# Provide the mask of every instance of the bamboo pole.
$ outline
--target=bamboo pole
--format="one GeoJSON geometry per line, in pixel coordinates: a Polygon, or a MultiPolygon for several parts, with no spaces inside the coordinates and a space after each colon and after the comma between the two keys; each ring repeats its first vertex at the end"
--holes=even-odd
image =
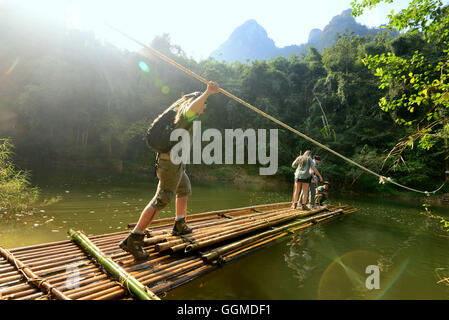
{"type": "Polygon", "coordinates": [[[215,259],[221,255],[225,253],[235,249],[251,243],[264,237],[276,234],[288,229],[299,225],[304,224],[315,219],[322,217],[334,216],[342,213],[342,209],[321,215],[319,217],[313,216],[315,217],[308,218],[279,227],[273,229],[247,238],[218,248],[211,251],[205,254],[201,254],[202,259],[206,262],[215,259]]]}
{"type": "Polygon", "coordinates": [[[251,227],[231,233],[203,241],[200,241],[194,244],[191,244],[185,247],[185,251],[186,253],[206,247],[224,241],[256,231],[266,227],[272,226],[280,223],[289,221],[304,215],[305,214],[293,214],[291,215],[283,216],[279,218],[260,222],[251,227]]]}
{"type": "MultiPolygon", "coordinates": [[[[280,207],[284,206],[291,205],[291,202],[282,202],[284,203],[279,203],[260,205],[251,206],[232,209],[227,209],[207,212],[203,213],[193,214],[189,215],[189,218],[193,219],[201,217],[206,217],[214,215],[226,214],[230,213],[231,214],[235,214],[253,210],[256,209],[261,209],[275,207],[279,206],[280,207]]],[[[152,224],[156,224],[166,222],[174,222],[174,218],[162,218],[164,219],[159,219],[152,222],[152,224]]],[[[129,229],[135,227],[136,223],[127,224],[129,229]]]]}
{"type": "MultiPolygon", "coordinates": [[[[64,263],[59,263],[56,265],[63,265],[61,266],[55,266],[55,263],[45,264],[45,263],[53,260],[46,257],[48,259],[42,259],[34,264],[35,268],[33,268],[38,276],[42,276],[67,270],[67,262],[72,262],[75,260],[69,260],[64,263]],[[35,270],[38,269],[38,271],[35,270]]],[[[14,275],[6,278],[4,273],[0,278],[0,284],[10,281],[16,280],[22,277],[17,271],[9,273],[14,275]]],[[[94,265],[88,260],[86,260],[84,254],[82,258],[77,258],[74,263],[70,266],[74,267],[78,267],[88,265],[94,265]]],[[[75,246],[76,250],[79,250],[79,248],[75,246]]]]}
{"type": "MultiPolygon", "coordinates": [[[[70,256],[72,257],[76,256],[80,257],[84,257],[84,254],[82,250],[72,243],[70,248],[60,249],[51,249],[42,251],[32,252],[31,253],[27,252],[23,252],[20,254],[14,255],[19,259],[25,262],[31,266],[42,265],[45,260],[54,261],[58,258],[66,256],[70,256]]],[[[108,251],[115,250],[120,250],[117,246],[113,246],[113,244],[104,245],[102,242],[99,246],[104,250],[108,251]]]]}
{"type": "MultiPolygon", "coordinates": [[[[179,270],[184,270],[185,266],[187,266],[195,262],[202,264],[203,263],[201,259],[197,257],[190,257],[180,260],[174,260],[172,257],[173,262],[162,264],[159,268],[148,270],[134,274],[133,276],[140,282],[145,285],[148,281],[144,282],[141,280],[145,279],[158,277],[163,280],[165,278],[170,278],[171,272],[167,272],[168,269],[172,269],[175,273],[179,273],[179,270]]],[[[100,300],[107,299],[113,299],[119,298],[125,295],[126,291],[124,291],[122,287],[109,288],[107,293],[104,297],[99,295],[103,293],[103,288],[108,288],[105,282],[100,283],[96,283],[89,285],[86,287],[77,289],[70,292],[66,292],[70,298],[78,298],[92,295],[96,299],[100,300]],[[72,293],[77,293],[77,296],[72,296],[72,293]],[[100,288],[97,286],[105,286],[100,288]]],[[[149,281],[153,282],[152,280],[149,281]]]]}
{"type": "MultiPolygon", "coordinates": [[[[91,283],[81,288],[71,290],[70,292],[65,292],[68,296],[74,299],[85,299],[86,296],[90,296],[90,298],[95,299],[103,299],[101,296],[106,289],[108,291],[107,298],[113,297],[115,298],[119,298],[125,295],[126,291],[122,287],[117,285],[116,283],[112,284],[109,279],[105,279],[105,281],[98,283],[99,282],[91,283]],[[112,286],[115,285],[115,288],[112,286]]],[[[140,283],[145,284],[141,281],[141,277],[147,275],[152,274],[156,275],[172,265],[181,265],[187,261],[191,260],[194,258],[189,258],[182,261],[176,261],[172,264],[165,264],[159,268],[160,272],[156,272],[157,269],[146,270],[145,272],[139,273],[133,275],[140,283]]]]}
{"type": "Polygon", "coordinates": [[[113,260],[108,258],[85,236],[79,232],[76,232],[70,228],[69,233],[73,240],[95,258],[106,270],[119,279],[120,282],[133,294],[142,300],[160,300],[156,295],[146,288],[114,262],[113,260]]]}
{"type": "MultiPolygon", "coordinates": [[[[151,270],[135,275],[136,279],[143,284],[147,285],[146,284],[155,282],[164,281],[171,278],[172,276],[184,273],[197,267],[202,265],[203,263],[201,259],[197,257],[192,257],[184,259],[181,264],[178,260],[172,264],[163,266],[156,272],[153,270],[151,270]]],[[[122,287],[115,288],[107,289],[107,293],[103,296],[100,295],[105,293],[103,290],[98,291],[94,290],[91,290],[87,293],[99,300],[118,298],[122,297],[124,294],[122,287]]]]}
{"type": "Polygon", "coordinates": [[[183,276],[173,280],[165,282],[159,285],[152,288],[155,292],[162,293],[173,289],[191,281],[197,278],[218,268],[218,266],[216,265],[204,265],[200,267],[189,272],[183,276]]]}
{"type": "MultiPolygon", "coordinates": [[[[85,260],[85,255],[79,248],[75,246],[71,252],[66,252],[59,254],[43,256],[36,258],[33,255],[23,260],[24,263],[33,268],[34,271],[39,271],[48,267],[49,266],[56,266],[55,262],[60,262],[59,264],[65,265],[68,262],[75,262],[85,260]],[[70,260],[66,260],[67,256],[71,258],[70,260]]],[[[112,243],[105,246],[101,246],[101,248],[107,249],[106,252],[113,250],[113,251],[117,251],[124,252],[118,247],[118,243],[112,243]]],[[[8,267],[9,269],[12,267],[8,267]]]]}
{"type": "Polygon", "coordinates": [[[52,286],[49,282],[43,279],[38,276],[26,265],[19,260],[15,258],[13,254],[7,250],[0,246],[0,254],[7,260],[16,266],[17,268],[23,275],[27,280],[27,281],[32,283],[38,287],[36,288],[43,290],[45,293],[53,295],[60,300],[71,300],[57,289],[52,286]]]}
{"type": "MultiPolygon", "coordinates": [[[[192,230],[197,230],[201,229],[203,233],[212,228],[214,228],[218,225],[225,225],[225,227],[235,224],[239,223],[239,221],[243,220],[247,220],[253,218],[263,215],[272,214],[279,214],[280,212],[279,210],[272,210],[270,211],[252,214],[236,217],[231,220],[228,219],[215,221],[208,221],[212,219],[208,219],[206,223],[197,225],[188,223],[190,224],[192,230]]],[[[145,244],[152,244],[160,242],[174,240],[179,239],[179,236],[171,236],[171,230],[166,232],[165,230],[155,231],[151,230],[151,238],[145,240],[145,244]]],[[[281,210],[281,212],[287,210],[294,210],[289,208],[281,210]]]]}
{"type": "Polygon", "coordinates": [[[28,246],[11,249],[9,251],[12,253],[16,254],[21,251],[35,249],[40,249],[48,247],[61,246],[69,244],[71,244],[72,243],[68,240],[63,240],[65,241],[60,241],[47,243],[34,245],[32,246],[28,246]]]}
{"type": "Polygon", "coordinates": [[[8,276],[3,276],[0,279],[0,285],[4,286],[6,282],[7,283],[12,283],[10,282],[17,283],[21,279],[24,277],[18,273],[20,272],[16,272],[16,274],[8,276]]]}
{"type": "Polygon", "coordinates": [[[122,293],[124,292],[111,292],[113,293],[109,293],[102,296],[97,297],[96,300],[110,300],[122,298],[124,294],[122,293]]]}
{"type": "MultiPolygon", "coordinates": [[[[67,275],[59,275],[61,274],[55,276],[57,277],[54,280],[52,276],[46,279],[49,280],[51,279],[50,283],[51,281],[52,285],[54,283],[57,288],[61,287],[65,288],[64,284],[60,285],[56,285],[56,282],[54,281],[58,280],[58,282],[64,281],[64,278],[67,278],[67,275]]],[[[50,269],[46,270],[44,270],[44,273],[47,274],[53,271],[55,271],[51,273],[53,273],[58,271],[62,271],[66,270],[66,266],[61,267],[51,268],[51,266],[50,264],[50,269]]],[[[78,263],[77,266],[84,265],[87,263],[85,262],[83,263],[78,263]]],[[[4,280],[4,275],[0,275],[0,280],[4,280]]],[[[96,267],[94,266],[92,267],[97,269],[95,270],[100,270],[96,267]]],[[[22,278],[20,277],[22,276],[18,275],[19,280],[22,278]]],[[[89,261],[88,262],[89,264],[93,264],[89,261]]],[[[14,296],[10,296],[11,299],[14,296]]],[[[18,273],[16,272],[15,272],[16,274],[18,273]]],[[[17,282],[16,280],[15,284],[17,282]]],[[[6,281],[1,281],[4,282],[6,281]]],[[[9,285],[11,284],[6,284],[9,285]]]]}
{"type": "Polygon", "coordinates": [[[155,246],[155,250],[159,252],[173,248],[172,253],[180,250],[191,242],[196,242],[200,240],[205,240],[205,238],[213,238],[226,232],[236,232],[236,225],[239,229],[251,226],[262,221],[267,221],[267,219],[278,218],[284,214],[288,214],[292,215],[292,209],[276,213],[268,213],[262,216],[253,216],[247,219],[241,219],[237,220],[238,218],[231,220],[220,227],[214,226],[209,228],[205,228],[187,235],[181,236],[166,236],[168,237],[159,236],[155,239],[151,238],[145,241],[146,244],[157,243],[155,246]]]}
{"type": "Polygon", "coordinates": [[[186,267],[194,265],[198,265],[204,263],[197,257],[187,260],[180,263],[162,267],[158,272],[150,273],[145,274],[147,275],[139,275],[139,279],[146,285],[151,282],[159,281],[165,278],[170,277],[175,273],[185,273],[186,267]]]}
{"type": "Polygon", "coordinates": [[[20,291],[31,289],[35,290],[35,286],[32,285],[27,283],[21,283],[7,288],[2,290],[0,290],[1,295],[0,298],[2,297],[6,297],[17,292],[22,292],[20,291]]]}
{"type": "Polygon", "coordinates": [[[171,251],[174,252],[178,251],[190,244],[195,243],[206,240],[216,238],[223,235],[236,232],[236,231],[251,227],[265,222],[269,218],[257,220],[249,221],[242,224],[238,224],[238,226],[233,225],[220,228],[213,229],[203,233],[195,233],[181,237],[177,237],[173,240],[161,243],[156,244],[155,247],[156,251],[162,251],[172,249],[171,251]]]}
{"type": "Polygon", "coordinates": [[[242,224],[237,227],[231,225],[229,228],[217,229],[213,230],[206,234],[204,234],[189,241],[182,242],[177,244],[175,241],[156,245],[156,250],[158,250],[158,246],[168,249],[173,253],[178,251],[183,250],[188,246],[197,244],[201,242],[210,241],[223,237],[227,235],[235,234],[240,231],[247,230],[252,230],[259,226],[265,226],[269,223],[277,221],[279,217],[274,218],[276,219],[270,218],[260,219],[248,222],[249,223],[242,224]]]}
{"type": "Polygon", "coordinates": [[[42,297],[46,295],[45,294],[41,292],[37,292],[39,293],[36,293],[29,295],[18,298],[17,300],[34,300],[42,297]]]}
{"type": "MultiPolygon", "coordinates": [[[[151,288],[155,292],[162,293],[166,291],[170,290],[194,279],[217,268],[218,268],[218,264],[207,264],[173,281],[168,283],[164,283],[151,288]]],[[[273,236],[264,237],[260,240],[257,240],[248,245],[230,251],[224,254],[222,261],[227,262],[235,259],[241,256],[250,252],[264,244],[272,241],[278,238],[290,234],[287,232],[273,236]]],[[[306,223],[298,228],[304,228],[313,225],[313,223],[306,223]]],[[[323,220],[330,219],[325,217],[323,220]]]]}
{"type": "MultiPolygon", "coordinates": [[[[51,247],[51,250],[58,249],[58,248],[62,249],[67,248],[73,248],[80,249],[74,245],[72,241],[68,240],[54,242],[22,247],[12,249],[8,250],[16,255],[14,256],[20,257],[20,255],[25,253],[40,252],[47,247],[51,247]]],[[[100,235],[91,236],[90,239],[94,240],[106,238],[117,237],[125,235],[129,233],[129,231],[121,231],[113,233],[100,235]]]]}
{"type": "Polygon", "coordinates": [[[113,288],[120,290],[125,294],[127,292],[123,287],[119,285],[114,281],[107,279],[105,279],[107,280],[100,283],[98,283],[93,281],[87,282],[85,287],[80,288],[76,291],[67,292],[67,294],[70,298],[75,299],[79,299],[93,294],[96,293],[113,288]]]}
{"type": "Polygon", "coordinates": [[[166,281],[170,279],[186,273],[196,269],[204,265],[204,262],[199,259],[199,258],[194,261],[187,263],[172,270],[168,270],[164,271],[157,275],[153,276],[152,275],[146,278],[141,280],[141,281],[147,285],[151,284],[152,283],[157,283],[163,280],[166,281]]]}

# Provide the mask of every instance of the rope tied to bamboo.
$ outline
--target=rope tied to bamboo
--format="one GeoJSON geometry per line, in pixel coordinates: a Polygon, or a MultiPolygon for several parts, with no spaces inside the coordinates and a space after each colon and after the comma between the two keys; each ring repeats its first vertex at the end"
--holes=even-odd
{"type": "Polygon", "coordinates": [[[18,259],[8,250],[4,248],[0,247],[0,254],[8,261],[15,266],[15,267],[24,278],[26,279],[27,283],[30,283],[34,285],[39,289],[47,294],[47,296],[51,298],[53,296],[60,300],[71,300],[57,289],[48,281],[38,276],[32,271],[30,267],[29,267],[18,259]],[[35,283],[38,282],[38,284],[35,283]]]}
{"type": "Polygon", "coordinates": [[[48,280],[44,279],[27,279],[27,283],[31,283],[33,284],[36,282],[38,282],[38,284],[34,284],[40,289],[42,289],[44,283],[46,283],[49,287],[49,289],[46,295],[46,297],[50,299],[55,293],[55,289],[48,280]]]}
{"type": "MultiPolygon", "coordinates": [[[[357,167],[379,178],[379,183],[384,184],[388,182],[402,188],[429,196],[430,193],[434,194],[440,190],[445,185],[446,181],[437,189],[431,192],[423,191],[408,187],[392,180],[391,178],[383,176],[365,167],[346,157],[326,146],[302,133],[259,109],[221,88],[220,87],[220,92],[230,98],[270,120],[290,131],[298,135],[308,141],[329,152],[357,167]]],[[[165,55],[134,38],[120,30],[108,24],[106,25],[110,28],[145,48],[158,57],[177,68],[207,85],[209,81],[183,66],[165,55]]]]}
{"type": "Polygon", "coordinates": [[[39,283],[35,284],[38,288],[41,288],[44,282],[45,283],[50,284],[47,280],[43,279],[28,279],[27,282],[29,283],[33,283],[37,282],[39,283]]]}
{"type": "MultiPolygon", "coordinates": [[[[131,281],[135,281],[135,278],[131,275],[127,273],[125,277],[121,277],[117,280],[116,281],[118,284],[129,292],[132,292],[132,290],[130,286],[131,281]]],[[[142,286],[141,289],[143,289],[148,295],[153,296],[154,296],[154,292],[153,294],[146,286],[142,286]]]]}
{"type": "MultiPolygon", "coordinates": [[[[123,275],[116,280],[116,281],[118,284],[129,292],[133,292],[132,291],[129,285],[131,281],[135,280],[135,279],[131,274],[127,273],[123,276],[123,275]]],[[[149,290],[148,290],[146,286],[142,286],[142,289],[148,294],[154,294],[149,290]]]]}
{"type": "Polygon", "coordinates": [[[127,290],[127,292],[131,292],[129,285],[129,279],[130,281],[129,274],[124,275],[126,276],[119,277],[116,281],[120,286],[127,290]]]}

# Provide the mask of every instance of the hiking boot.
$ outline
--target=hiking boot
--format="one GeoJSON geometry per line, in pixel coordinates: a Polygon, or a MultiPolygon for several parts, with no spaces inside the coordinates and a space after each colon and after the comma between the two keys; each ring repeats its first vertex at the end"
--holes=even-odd
{"type": "Polygon", "coordinates": [[[291,209],[296,209],[297,207],[297,203],[295,203],[291,205],[291,209]]]}
{"type": "Polygon", "coordinates": [[[172,235],[176,236],[188,234],[192,232],[192,229],[187,226],[185,222],[185,218],[181,218],[175,222],[172,233],[172,235]]]}
{"type": "Polygon", "coordinates": [[[301,205],[301,210],[306,211],[310,211],[310,208],[308,207],[306,206],[308,205],[302,204],[301,205]]]}
{"type": "Polygon", "coordinates": [[[145,234],[131,233],[130,233],[126,239],[125,239],[119,244],[120,248],[127,252],[131,253],[136,261],[139,260],[143,260],[148,258],[149,254],[143,250],[142,246],[143,248],[145,234]]]}

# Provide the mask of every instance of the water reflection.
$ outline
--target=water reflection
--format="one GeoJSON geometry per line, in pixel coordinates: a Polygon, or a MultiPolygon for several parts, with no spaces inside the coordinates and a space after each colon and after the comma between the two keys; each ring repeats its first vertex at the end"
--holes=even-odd
{"type": "Polygon", "coordinates": [[[293,272],[293,277],[297,279],[299,288],[303,287],[304,282],[317,266],[318,261],[316,260],[317,251],[315,247],[317,240],[324,238],[324,234],[319,225],[307,230],[300,230],[293,235],[288,243],[288,250],[284,255],[284,259],[287,265],[293,272]]]}

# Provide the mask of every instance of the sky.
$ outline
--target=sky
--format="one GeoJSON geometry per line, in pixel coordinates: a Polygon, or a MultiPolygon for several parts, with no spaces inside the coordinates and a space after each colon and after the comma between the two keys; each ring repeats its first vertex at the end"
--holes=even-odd
{"type": "MultiPolygon", "coordinates": [[[[255,19],[267,32],[269,37],[274,40],[276,46],[281,47],[294,44],[298,45],[307,42],[309,33],[313,28],[323,29],[333,17],[350,8],[350,0],[229,0],[220,2],[207,0],[78,0],[11,0],[16,4],[26,8],[33,14],[42,16],[46,18],[63,20],[67,28],[93,31],[97,37],[113,44],[118,47],[130,50],[139,50],[138,46],[111,29],[106,24],[112,25],[142,42],[148,44],[156,37],[168,32],[172,43],[180,46],[188,56],[198,61],[204,59],[228,39],[233,30],[249,19],[255,19]]],[[[410,0],[395,0],[393,4],[384,4],[356,19],[359,23],[372,27],[387,23],[387,14],[392,10],[397,12],[406,7],[410,0]]],[[[0,6],[5,0],[0,0],[0,6]]]]}

